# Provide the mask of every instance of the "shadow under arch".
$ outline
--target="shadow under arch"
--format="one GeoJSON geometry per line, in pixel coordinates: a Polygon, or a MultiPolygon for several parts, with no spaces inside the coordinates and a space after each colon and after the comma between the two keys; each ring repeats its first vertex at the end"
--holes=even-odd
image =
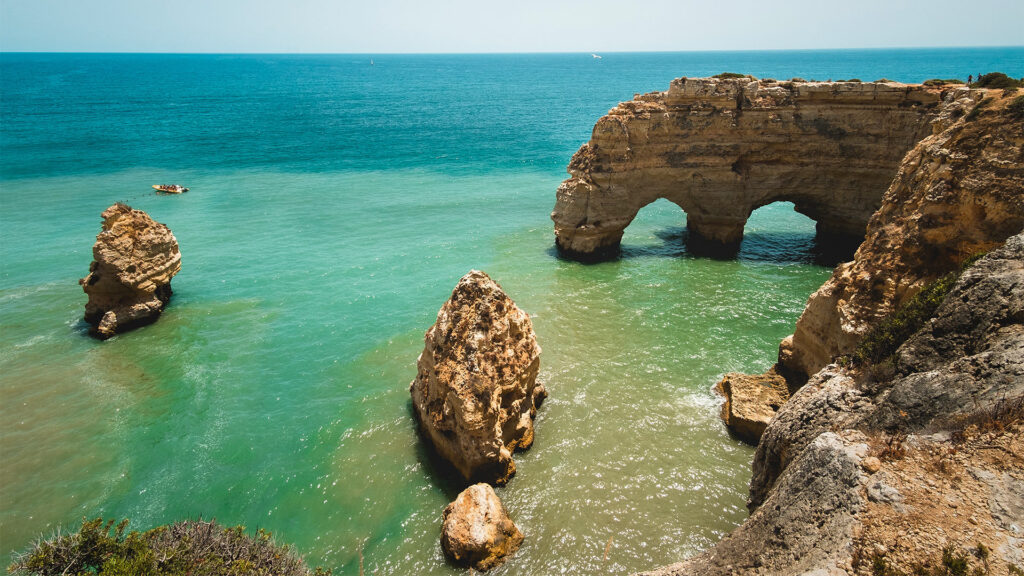
{"type": "Polygon", "coordinates": [[[548,254],[564,261],[588,264],[638,258],[706,258],[757,262],[800,263],[831,267],[850,259],[860,242],[848,237],[836,237],[823,233],[817,221],[799,211],[795,203],[787,200],[772,200],[752,210],[746,219],[741,242],[728,246],[705,242],[701,236],[690,231],[686,209],[670,199],[658,198],[639,209],[624,231],[621,241],[616,244],[614,253],[604,253],[588,259],[564,254],[554,246],[549,247],[548,254]]]}

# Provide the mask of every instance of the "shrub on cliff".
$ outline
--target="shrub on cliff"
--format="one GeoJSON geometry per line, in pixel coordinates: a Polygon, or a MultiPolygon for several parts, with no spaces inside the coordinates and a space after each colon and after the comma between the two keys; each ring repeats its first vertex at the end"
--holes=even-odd
{"type": "Polygon", "coordinates": [[[8,570],[16,575],[125,576],[324,576],[331,574],[318,568],[313,572],[286,546],[277,545],[272,539],[270,533],[260,530],[253,536],[246,535],[244,527],[225,528],[215,522],[183,521],[144,532],[126,532],[128,521],[124,520],[115,526],[113,520],[108,521],[99,518],[83,522],[78,532],[58,535],[48,540],[39,541],[27,551],[19,555],[8,570]]]}
{"type": "Polygon", "coordinates": [[[1007,106],[1007,110],[1010,115],[1016,118],[1024,118],[1024,96],[1018,96],[1007,106]]]}
{"type": "Polygon", "coordinates": [[[982,88],[1004,89],[1009,88],[1018,88],[1024,86],[1024,82],[1009,77],[1005,74],[1000,72],[992,72],[980,76],[971,86],[982,88]]]}
{"type": "Polygon", "coordinates": [[[917,294],[902,306],[884,319],[866,334],[854,352],[853,357],[858,363],[870,366],[887,362],[896,352],[899,347],[933,317],[939,306],[955,285],[961,274],[984,254],[977,254],[964,261],[959,270],[949,273],[926,286],[917,294]]]}
{"type": "Polygon", "coordinates": [[[717,74],[713,76],[714,78],[723,79],[753,78],[752,76],[745,74],[736,73],[728,72],[722,72],[724,73],[717,74]]]}
{"type": "Polygon", "coordinates": [[[963,80],[955,79],[930,79],[923,82],[923,85],[928,86],[938,86],[951,85],[964,84],[963,80]]]}

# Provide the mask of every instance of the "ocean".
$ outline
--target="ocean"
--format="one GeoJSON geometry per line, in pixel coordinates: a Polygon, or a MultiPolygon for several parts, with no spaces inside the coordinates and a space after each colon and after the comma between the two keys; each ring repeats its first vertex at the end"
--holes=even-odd
{"type": "Polygon", "coordinates": [[[997,71],[1024,77],[1024,48],[874,50],[588,54],[426,55],[254,55],[0,54],[0,561],[60,527],[75,528],[83,517],[129,518],[137,530],[191,516],[269,530],[317,564],[347,574],[387,575],[462,573],[445,562],[438,542],[441,511],[461,488],[432,458],[415,431],[408,390],[427,328],[459,278],[471,269],[486,270],[532,318],[542,348],[541,377],[551,395],[538,414],[535,446],[516,456],[518,474],[499,494],[527,538],[521,550],[492,575],[619,574],[677,561],[707,547],[743,521],[753,449],[727,435],[712,387],[724,372],[767,369],[810,295],[831,273],[814,243],[814,223],[781,202],[753,213],[738,257],[726,261],[697,257],[686,249],[683,212],[664,200],[644,208],[625,234],[621,259],[592,266],[564,260],[554,252],[550,212],[569,159],[607,109],[637,93],[666,89],[673,78],[731,71],[778,78],[921,81],[997,71]],[[86,298],[76,281],[87,273],[102,211],[116,201],[126,202],[169,226],[179,241],[183,263],[170,305],[157,323],[103,342],[91,339],[81,318],[86,298]],[[180,196],[157,196],[149,186],[182,183],[192,190],[180,196]]]}

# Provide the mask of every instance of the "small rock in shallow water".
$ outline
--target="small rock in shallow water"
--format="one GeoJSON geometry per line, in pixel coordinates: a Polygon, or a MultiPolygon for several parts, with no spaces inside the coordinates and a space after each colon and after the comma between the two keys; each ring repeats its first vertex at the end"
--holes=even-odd
{"type": "Polygon", "coordinates": [[[751,444],[756,445],[768,424],[789,397],[786,380],[772,369],[765,374],[751,375],[736,373],[727,373],[716,386],[716,390],[725,398],[721,412],[721,418],[729,429],[741,439],[751,444]]]}
{"type": "Polygon", "coordinates": [[[477,570],[487,570],[501,564],[507,556],[515,552],[525,537],[508,516],[505,507],[489,484],[479,483],[467,488],[444,510],[441,543],[444,552],[455,563],[464,566],[470,566],[477,570]]]}

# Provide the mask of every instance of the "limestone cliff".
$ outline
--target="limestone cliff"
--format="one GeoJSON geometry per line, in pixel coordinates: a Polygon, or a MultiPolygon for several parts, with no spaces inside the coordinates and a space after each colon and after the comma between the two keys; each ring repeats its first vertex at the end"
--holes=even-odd
{"type": "Polygon", "coordinates": [[[419,358],[417,375],[410,387],[414,410],[424,434],[440,455],[453,464],[466,479],[503,484],[515,473],[514,450],[528,448],[534,440],[533,421],[537,408],[546,395],[543,385],[537,382],[540,352],[529,316],[518,307],[491,278],[481,271],[472,270],[462,278],[438,313],[436,323],[426,332],[424,349],[419,358]]]}
{"type": "Polygon", "coordinates": [[[793,202],[798,210],[817,221],[819,235],[859,241],[905,153],[932,131],[929,123],[939,115],[940,90],[921,86],[890,83],[826,82],[782,82],[746,79],[682,78],[674,80],[667,91],[641,95],[618,105],[596,123],[590,141],[582,146],[569,163],[570,178],[559,186],[553,217],[556,243],[562,254],[582,258],[601,257],[616,253],[624,230],[643,206],[663,197],[685,209],[691,248],[735,249],[742,238],[744,224],[753,209],[780,200],[793,202]]]}
{"type": "Polygon", "coordinates": [[[93,248],[94,260],[91,264],[89,274],[79,281],[89,298],[85,308],[85,320],[93,325],[93,335],[104,339],[134,327],[155,321],[171,296],[171,280],[181,267],[181,257],[176,239],[166,225],[156,222],[143,211],[119,203],[110,207],[102,213],[102,229],[93,248]]]}
{"type": "Polygon", "coordinates": [[[1020,524],[1024,505],[1024,234],[1019,234],[964,272],[927,324],[897,349],[895,374],[879,376],[868,367],[846,368],[833,364],[820,371],[785,404],[766,428],[755,456],[750,505],[754,512],[746,522],[714,547],[682,563],[648,573],[652,576],[751,574],[939,574],[954,561],[984,570],[978,573],[1007,574],[1011,566],[1024,566],[1024,533],[1020,524]]]}
{"type": "Polygon", "coordinates": [[[811,296],[793,334],[780,346],[779,363],[783,372],[803,380],[825,366],[837,355],[848,353],[875,323],[921,289],[923,285],[956,268],[970,256],[993,248],[1024,227],[1024,120],[1012,116],[1005,110],[1012,97],[999,91],[982,91],[985,98],[971,113],[963,113],[975,104],[971,92],[964,87],[948,93],[944,114],[935,120],[935,134],[919,142],[904,158],[884,196],[881,208],[869,221],[866,238],[851,262],[838,266],[829,280],[811,296]]]}

